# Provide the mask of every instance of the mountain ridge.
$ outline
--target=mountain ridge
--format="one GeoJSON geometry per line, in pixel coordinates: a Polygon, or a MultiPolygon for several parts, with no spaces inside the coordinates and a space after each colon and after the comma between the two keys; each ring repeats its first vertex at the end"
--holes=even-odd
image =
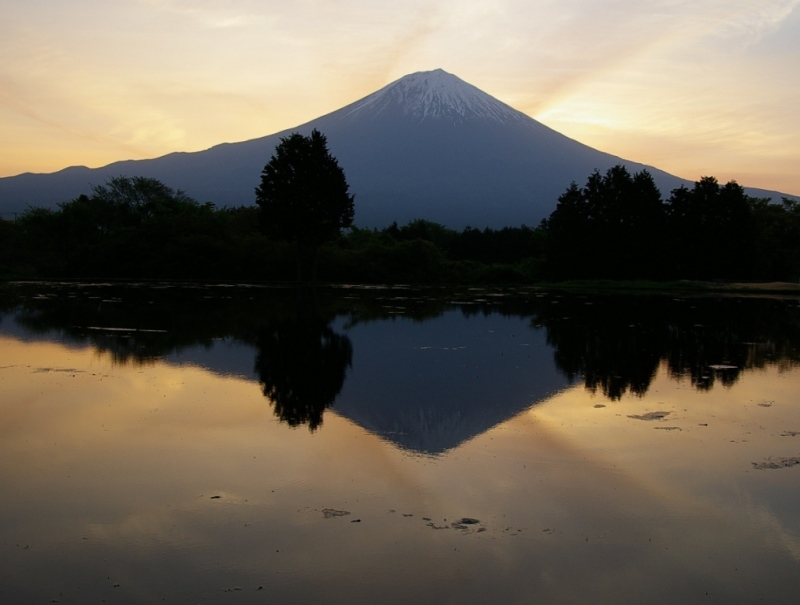
{"type": "MultiPolygon", "coordinates": [[[[327,136],[330,150],[344,170],[356,203],[355,224],[361,227],[382,227],[421,218],[438,222],[452,228],[534,225],[551,214],[561,193],[574,181],[582,185],[593,170],[603,171],[622,163],[632,172],[648,169],[665,198],[673,188],[693,183],[649,166],[593,149],[550,128],[442,69],[409,74],[346,106],[305,123],[273,134],[236,143],[222,143],[197,152],[173,152],[154,159],[118,161],[99,168],[71,167],[50,174],[25,174],[0,179],[0,213],[23,212],[28,205],[53,207],[74,198],[115,176],[145,176],[154,178],[203,202],[210,201],[220,206],[253,205],[260,174],[281,138],[295,132],[308,135],[315,128],[327,136]]],[[[749,194],[776,198],[786,194],[750,189],[749,194]]]]}

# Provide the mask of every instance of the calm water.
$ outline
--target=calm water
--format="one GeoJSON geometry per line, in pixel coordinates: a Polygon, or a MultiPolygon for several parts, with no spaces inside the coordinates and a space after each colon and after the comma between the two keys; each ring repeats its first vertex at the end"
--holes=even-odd
{"type": "Polygon", "coordinates": [[[354,288],[302,292],[277,288],[37,284],[0,292],[0,603],[796,603],[800,580],[800,377],[800,307],[797,299],[577,296],[530,290],[445,292],[354,288]]]}

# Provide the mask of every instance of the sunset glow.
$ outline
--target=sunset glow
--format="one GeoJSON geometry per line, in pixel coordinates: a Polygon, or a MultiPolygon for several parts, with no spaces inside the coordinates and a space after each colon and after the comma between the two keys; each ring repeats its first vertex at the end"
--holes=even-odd
{"type": "Polygon", "coordinates": [[[800,0],[731,0],[590,2],[586,0],[471,2],[409,0],[384,6],[352,0],[332,4],[313,0],[288,4],[271,1],[85,0],[63,4],[37,0],[22,3],[1,0],[0,35],[0,176],[55,171],[71,165],[101,166],[118,160],[146,158],[260,137],[296,126],[346,105],[407,74],[440,67],[562,133],[598,149],[694,180],[704,175],[800,195],[800,114],[797,110],[800,86],[800,0]]]}

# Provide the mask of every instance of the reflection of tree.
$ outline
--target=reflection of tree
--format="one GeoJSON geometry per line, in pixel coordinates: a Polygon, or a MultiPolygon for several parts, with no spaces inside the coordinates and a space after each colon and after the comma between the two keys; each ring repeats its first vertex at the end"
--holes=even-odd
{"type": "MultiPolygon", "coordinates": [[[[282,317],[295,311],[297,302],[293,289],[274,287],[235,287],[195,284],[48,284],[17,284],[11,309],[16,307],[15,321],[32,334],[55,336],[58,340],[91,346],[101,353],[108,354],[114,363],[122,365],[154,363],[166,356],[197,347],[212,348],[215,341],[228,338],[244,342],[252,342],[264,318],[282,317]]],[[[0,288],[0,306],[4,299],[0,288]]]]}
{"type": "Polygon", "coordinates": [[[608,304],[607,300],[599,298],[573,298],[563,297],[551,301],[549,305],[543,307],[541,319],[546,326],[548,343],[555,347],[554,357],[557,365],[571,380],[582,377],[587,388],[594,392],[599,388],[609,398],[618,399],[628,390],[637,395],[643,395],[647,390],[658,368],[664,347],[664,334],[654,326],[644,322],[641,305],[608,304]]]}
{"type": "Polygon", "coordinates": [[[263,329],[255,340],[258,350],[255,366],[265,395],[273,402],[275,415],[291,426],[307,424],[312,432],[321,425],[324,409],[333,404],[343,386],[347,369],[352,364],[352,344],[347,336],[335,333],[326,321],[316,318],[298,318],[280,322],[263,329]]]}
{"type": "Polygon", "coordinates": [[[221,296],[214,288],[129,285],[56,284],[43,286],[30,285],[33,294],[26,297],[16,312],[16,321],[31,333],[43,335],[56,333],[60,339],[70,342],[90,345],[100,352],[108,354],[114,363],[122,365],[154,363],[166,355],[197,346],[211,347],[215,339],[238,333],[240,327],[255,315],[254,305],[244,297],[221,296]]]}
{"type": "Polygon", "coordinates": [[[645,394],[661,363],[666,363],[669,374],[676,379],[688,378],[695,389],[708,390],[718,381],[725,386],[733,386],[743,371],[777,363],[782,367],[795,365],[800,359],[797,348],[800,337],[796,306],[780,300],[699,298],[682,300],[661,297],[600,296],[590,297],[554,297],[537,311],[537,319],[546,326],[548,343],[554,346],[557,367],[572,380],[581,377],[592,392],[598,389],[611,399],[619,399],[628,391],[639,396],[645,394]]]}
{"type": "Polygon", "coordinates": [[[277,415],[292,425],[307,423],[314,429],[320,424],[324,408],[331,406],[341,389],[352,354],[350,340],[330,330],[330,318],[344,315],[348,327],[395,319],[400,314],[419,322],[433,320],[444,311],[458,306],[466,317],[479,313],[531,318],[531,325],[544,327],[558,368],[572,380],[582,380],[588,388],[616,400],[628,392],[643,396],[662,363],[671,378],[688,381],[700,391],[734,384],[744,371],[772,366],[784,371],[800,363],[800,307],[795,300],[781,299],[607,295],[578,296],[523,289],[490,290],[433,288],[419,291],[408,288],[322,289],[314,294],[313,305],[303,304],[292,288],[149,284],[9,284],[0,288],[0,312],[14,311],[15,322],[28,332],[64,342],[90,346],[109,355],[116,363],[152,363],[167,355],[198,347],[211,347],[222,338],[258,346],[257,368],[266,395],[274,402],[277,415]]]}
{"type": "Polygon", "coordinates": [[[703,390],[711,389],[717,381],[726,386],[732,386],[739,378],[743,370],[751,370],[777,364],[784,369],[796,365],[800,359],[797,346],[800,339],[800,325],[798,321],[798,306],[785,300],[741,299],[692,299],[672,302],[672,318],[682,318],[679,325],[676,319],[671,319],[670,346],[665,356],[670,374],[677,378],[688,377],[694,387],[703,390]]]}
{"type": "Polygon", "coordinates": [[[12,288],[5,284],[0,284],[0,312],[5,312],[14,308],[18,303],[18,296],[12,288]]]}

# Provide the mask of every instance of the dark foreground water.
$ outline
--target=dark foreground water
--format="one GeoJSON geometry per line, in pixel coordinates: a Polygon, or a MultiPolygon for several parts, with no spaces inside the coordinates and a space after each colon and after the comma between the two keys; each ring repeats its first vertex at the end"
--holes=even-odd
{"type": "Polygon", "coordinates": [[[299,292],[289,289],[219,286],[35,284],[0,291],[0,603],[761,603],[795,603],[800,597],[800,312],[797,299],[577,296],[530,290],[448,292],[353,288],[299,292]]]}

